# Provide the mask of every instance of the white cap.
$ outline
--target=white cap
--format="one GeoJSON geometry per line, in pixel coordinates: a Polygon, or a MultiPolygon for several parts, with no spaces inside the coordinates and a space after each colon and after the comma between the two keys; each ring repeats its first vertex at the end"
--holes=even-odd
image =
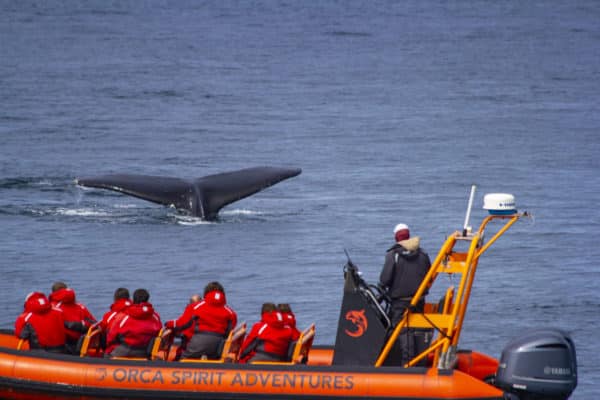
{"type": "Polygon", "coordinates": [[[405,224],[400,223],[402,224],[397,224],[394,229],[394,234],[401,230],[409,230],[409,227],[405,224]]]}

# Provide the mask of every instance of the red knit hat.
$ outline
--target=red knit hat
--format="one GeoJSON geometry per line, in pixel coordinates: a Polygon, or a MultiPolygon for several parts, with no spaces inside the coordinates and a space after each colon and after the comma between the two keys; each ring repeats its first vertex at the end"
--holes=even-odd
{"type": "Polygon", "coordinates": [[[396,242],[400,242],[400,241],[409,239],[410,238],[410,234],[409,227],[405,224],[399,224],[395,226],[394,231],[395,238],[396,242]]]}

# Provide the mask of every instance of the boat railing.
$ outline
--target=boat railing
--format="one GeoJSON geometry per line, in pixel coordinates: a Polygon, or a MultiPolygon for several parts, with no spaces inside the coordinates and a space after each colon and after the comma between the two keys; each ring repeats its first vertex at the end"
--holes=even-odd
{"type": "Polygon", "coordinates": [[[385,308],[381,305],[380,301],[371,289],[376,289],[376,286],[370,286],[365,284],[358,287],[360,291],[369,299],[371,305],[378,310],[377,315],[381,318],[382,322],[387,329],[391,326],[391,321],[389,317],[388,313],[385,308]]]}
{"type": "Polygon", "coordinates": [[[528,213],[515,213],[508,215],[490,215],[485,218],[476,233],[456,232],[449,236],[442,246],[429,271],[411,302],[402,320],[396,325],[375,362],[376,367],[382,366],[400,334],[410,329],[433,329],[437,334],[426,349],[405,363],[404,367],[413,367],[427,358],[429,363],[443,369],[452,368],[456,361],[456,351],[471,292],[475,274],[480,256],[503,234],[520,218],[528,213]],[[445,299],[442,307],[427,307],[423,313],[414,311],[419,301],[440,275],[447,275],[460,276],[458,288],[450,287],[446,290],[445,299]],[[504,224],[485,245],[483,240],[486,227],[490,222],[496,220],[506,220],[504,224]],[[460,243],[468,243],[468,251],[455,251],[455,244],[460,243]]]}

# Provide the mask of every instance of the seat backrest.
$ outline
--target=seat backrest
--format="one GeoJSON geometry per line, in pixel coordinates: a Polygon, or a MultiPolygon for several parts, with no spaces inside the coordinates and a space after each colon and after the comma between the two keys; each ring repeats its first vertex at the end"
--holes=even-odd
{"type": "Polygon", "coordinates": [[[19,339],[18,343],[17,344],[17,350],[28,350],[30,349],[29,342],[27,339],[19,339]]]}
{"type": "Polygon", "coordinates": [[[297,341],[292,355],[291,362],[295,364],[306,363],[308,359],[308,354],[313,342],[316,329],[313,322],[308,328],[301,332],[300,336],[297,341]]]}
{"type": "Polygon", "coordinates": [[[229,334],[224,344],[220,359],[224,362],[237,362],[239,354],[240,349],[246,334],[247,330],[247,326],[246,322],[244,322],[236,326],[229,334]]]}
{"type": "Polygon", "coordinates": [[[79,347],[78,352],[80,357],[91,356],[97,357],[101,357],[104,352],[102,348],[102,339],[103,331],[99,323],[96,323],[88,328],[88,330],[85,335],[81,337],[77,347],[79,347]]]}
{"type": "Polygon", "coordinates": [[[165,328],[161,328],[157,336],[153,339],[150,351],[150,360],[156,360],[158,359],[163,360],[167,360],[170,352],[171,346],[174,340],[174,331],[170,329],[165,328]]]}

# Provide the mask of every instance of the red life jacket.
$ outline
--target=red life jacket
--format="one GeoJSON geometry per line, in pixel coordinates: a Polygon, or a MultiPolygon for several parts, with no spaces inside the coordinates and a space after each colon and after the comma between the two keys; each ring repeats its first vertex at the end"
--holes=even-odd
{"type": "Polygon", "coordinates": [[[153,338],[157,336],[162,326],[159,315],[154,310],[152,304],[147,303],[134,304],[130,306],[125,310],[123,318],[116,322],[108,332],[107,337],[107,346],[106,353],[109,354],[118,344],[123,344],[134,349],[146,349],[153,338]]]}
{"type": "Polygon", "coordinates": [[[119,315],[123,314],[126,309],[133,303],[128,299],[119,299],[113,303],[110,308],[110,311],[106,312],[104,315],[100,325],[104,331],[107,331],[111,326],[118,318],[119,315]]]}
{"type": "Polygon", "coordinates": [[[241,350],[242,357],[241,362],[248,362],[258,352],[263,352],[277,357],[284,361],[287,358],[289,345],[294,340],[294,332],[289,325],[285,324],[283,316],[280,312],[273,312],[262,314],[261,322],[254,324],[250,332],[244,341],[241,350]]]}
{"type": "Polygon", "coordinates": [[[297,340],[298,339],[300,335],[300,331],[297,329],[296,324],[296,320],[295,315],[291,312],[282,312],[283,320],[284,318],[284,323],[289,326],[292,329],[293,333],[293,340],[297,340]]]}
{"type": "Polygon", "coordinates": [[[181,316],[176,320],[170,320],[165,323],[165,326],[178,332],[188,340],[192,337],[194,333],[195,327],[193,323],[193,308],[202,301],[192,303],[188,304],[185,309],[181,316]]]}
{"type": "Polygon", "coordinates": [[[182,332],[189,340],[194,333],[204,333],[208,332],[224,336],[228,334],[230,330],[234,328],[237,322],[237,314],[230,307],[226,305],[226,298],[224,293],[218,290],[214,290],[206,294],[202,301],[188,305],[180,318],[173,321],[169,321],[166,325],[167,327],[182,330],[182,332]]]}
{"type": "Polygon", "coordinates": [[[288,351],[289,345],[293,339],[294,333],[290,326],[286,325],[280,312],[271,312],[265,317],[266,326],[260,328],[257,337],[262,343],[257,346],[257,350],[277,355],[281,357],[286,357],[288,351]]]}
{"type": "Polygon", "coordinates": [[[64,288],[53,292],[50,296],[50,301],[54,307],[62,309],[66,328],[67,340],[73,342],[77,341],[82,334],[86,332],[89,327],[96,322],[96,320],[87,308],[82,304],[76,302],[76,296],[74,290],[70,288],[64,288]]]}
{"type": "Polygon", "coordinates": [[[15,320],[15,335],[20,338],[29,340],[31,348],[56,348],[64,346],[66,338],[62,311],[54,308],[44,294],[39,292],[34,292],[27,296],[24,306],[24,312],[15,320]]]}

